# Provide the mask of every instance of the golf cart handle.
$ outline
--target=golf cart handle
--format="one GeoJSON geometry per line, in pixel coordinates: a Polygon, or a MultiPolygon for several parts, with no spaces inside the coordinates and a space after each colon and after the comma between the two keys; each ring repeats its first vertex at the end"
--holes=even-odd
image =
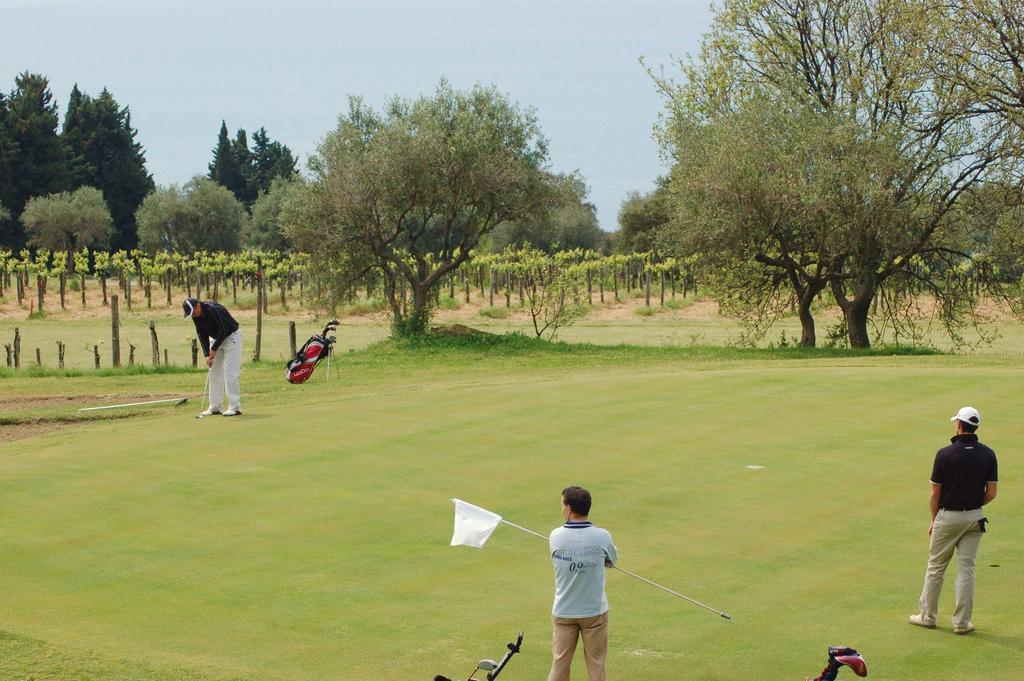
{"type": "Polygon", "coordinates": [[[494,681],[502,670],[510,660],[512,656],[520,651],[523,639],[523,633],[521,630],[518,634],[517,639],[514,644],[511,642],[507,644],[508,651],[496,667],[493,672],[488,672],[487,677],[487,681],[494,681]]]}

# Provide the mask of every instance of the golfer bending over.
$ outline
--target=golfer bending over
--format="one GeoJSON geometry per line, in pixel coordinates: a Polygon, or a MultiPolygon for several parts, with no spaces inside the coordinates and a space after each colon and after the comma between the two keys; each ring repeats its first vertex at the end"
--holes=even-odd
{"type": "Polygon", "coordinates": [[[213,301],[200,301],[195,298],[188,298],[183,301],[184,318],[192,318],[210,373],[210,405],[202,414],[206,416],[222,413],[226,416],[241,415],[240,375],[242,348],[241,335],[238,323],[222,305],[213,301]],[[221,412],[226,388],[229,410],[221,412]]]}
{"type": "Polygon", "coordinates": [[[997,493],[998,471],[996,455],[992,450],[980,442],[975,432],[980,424],[980,414],[973,407],[964,407],[950,420],[955,421],[956,429],[951,445],[939,450],[935,457],[931,479],[930,510],[931,514],[929,558],[918,613],[909,617],[911,624],[931,629],[936,626],[938,603],[946,569],[955,550],[959,554],[955,595],[955,608],[952,614],[953,631],[957,634],[968,634],[975,629],[971,620],[974,596],[976,559],[986,520],[981,507],[994,499],[997,493]]]}
{"type": "Polygon", "coordinates": [[[562,510],[566,523],[550,533],[549,543],[555,576],[555,589],[553,611],[553,661],[548,681],[569,681],[571,664],[579,638],[582,634],[585,659],[590,681],[605,681],[608,628],[608,603],[605,591],[605,567],[613,564],[617,559],[617,552],[608,531],[594,526],[588,519],[592,501],[590,493],[581,487],[572,486],[564,489],[561,496],[562,510]]]}

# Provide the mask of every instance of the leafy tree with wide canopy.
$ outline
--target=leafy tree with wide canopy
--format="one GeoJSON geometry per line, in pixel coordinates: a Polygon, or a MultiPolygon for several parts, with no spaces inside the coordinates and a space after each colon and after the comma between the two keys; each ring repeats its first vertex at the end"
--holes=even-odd
{"type": "Polygon", "coordinates": [[[286,204],[290,201],[300,200],[304,181],[297,175],[292,177],[275,177],[268,191],[260,193],[252,207],[251,219],[246,223],[243,236],[247,247],[262,251],[290,251],[292,246],[283,218],[286,204]]]}
{"type": "Polygon", "coordinates": [[[529,245],[548,253],[579,248],[586,250],[607,251],[610,239],[609,235],[599,228],[595,207],[587,198],[589,190],[583,178],[577,173],[564,174],[551,174],[548,179],[558,191],[551,210],[538,217],[527,221],[507,222],[499,226],[484,242],[488,251],[499,252],[508,247],[529,245]]]}
{"type": "Polygon", "coordinates": [[[336,300],[340,290],[374,270],[382,276],[386,298],[393,316],[393,331],[399,335],[423,334],[428,328],[434,287],[467,260],[483,238],[504,223],[537,220],[556,202],[557,192],[546,172],[547,146],[533,111],[521,109],[493,87],[478,86],[459,92],[442,79],[434,94],[411,101],[395,97],[378,114],[357,98],[350,99],[349,111],[341,116],[336,130],[328,135],[309,164],[313,175],[300,208],[289,212],[289,231],[296,246],[310,255],[310,271],[325,273],[320,300],[336,300]],[[403,305],[406,290],[411,294],[411,304],[403,305]]]}
{"type": "Polygon", "coordinates": [[[37,248],[70,253],[83,248],[109,248],[113,226],[112,217],[101,191],[93,187],[81,187],[73,192],[63,192],[42,197],[34,197],[28,201],[21,215],[30,246],[37,248]]]}
{"type": "MultiPolygon", "coordinates": [[[[831,237],[814,256],[843,315],[851,347],[869,347],[868,318],[877,296],[927,293],[935,298],[948,329],[973,310],[974,296],[966,295],[962,279],[953,276],[971,256],[950,226],[957,204],[964,194],[1021,161],[1007,150],[992,115],[958,94],[936,67],[941,55],[962,47],[951,42],[950,16],[941,5],[918,0],[726,0],[717,13],[697,59],[681,63],[684,78],[681,84],[655,77],[668,101],[668,113],[661,135],[666,153],[678,163],[685,162],[694,127],[713,126],[765,101],[775,102],[801,119],[818,116],[822,124],[842,126],[848,145],[825,139],[818,158],[831,146],[839,166],[861,167],[865,155],[878,154],[855,186],[836,186],[828,220],[831,237]]],[[[742,251],[744,225],[756,222],[761,207],[742,192],[734,192],[736,217],[737,252],[742,251]]],[[[803,207],[799,202],[784,224],[800,224],[803,207]]],[[[757,159],[737,152],[734,164],[757,163],[757,159]]],[[[766,276],[748,262],[742,270],[757,278],[766,276]]],[[[879,306],[882,315],[897,307],[879,306]]],[[[743,276],[734,285],[747,286],[743,276]]]]}
{"type": "Polygon", "coordinates": [[[629,193],[623,201],[618,214],[618,231],[616,235],[616,251],[620,253],[645,252],[656,250],[659,233],[668,228],[673,218],[672,201],[669,195],[669,177],[662,177],[657,180],[655,189],[645,194],[634,191],[629,193]]]}
{"type": "Polygon", "coordinates": [[[151,253],[158,251],[189,253],[201,250],[235,252],[240,249],[242,232],[248,218],[245,208],[228,189],[207,178],[197,176],[183,186],[159,187],[144,200],[136,215],[138,225],[140,247],[151,253]]]}

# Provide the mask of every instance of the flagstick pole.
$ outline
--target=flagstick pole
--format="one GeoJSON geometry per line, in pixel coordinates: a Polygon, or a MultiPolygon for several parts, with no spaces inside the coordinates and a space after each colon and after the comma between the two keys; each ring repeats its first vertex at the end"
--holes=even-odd
{"type": "Polygon", "coordinates": [[[500,519],[502,523],[509,525],[523,531],[527,533],[541,538],[547,540],[550,538],[546,536],[534,531],[503,519],[500,519]]]}
{"type": "MultiPolygon", "coordinates": [[[[711,607],[639,575],[612,564],[609,567],[668,593],[712,612],[727,620],[731,620],[731,616],[724,612],[711,607]]],[[[527,533],[545,539],[549,538],[525,527],[510,522],[502,518],[500,522],[518,529],[527,533]]]]}
{"type": "Polygon", "coordinates": [[[707,605],[686,596],[634,573],[623,569],[613,564],[609,567],[664,591],[717,614],[727,620],[731,620],[731,616],[723,611],[719,611],[707,605]]]}

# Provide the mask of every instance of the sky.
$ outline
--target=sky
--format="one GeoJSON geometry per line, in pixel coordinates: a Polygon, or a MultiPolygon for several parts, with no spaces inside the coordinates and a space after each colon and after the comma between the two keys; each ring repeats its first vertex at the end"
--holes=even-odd
{"type": "Polygon", "coordinates": [[[26,71],[47,75],[62,117],[72,85],[93,96],[106,87],[122,106],[129,106],[150,170],[158,184],[184,183],[196,174],[206,174],[222,119],[233,137],[239,127],[251,132],[262,127],[300,156],[302,166],[347,107],[348,95],[357,95],[376,108],[395,95],[412,98],[433,92],[442,76],[458,88],[492,84],[521,106],[534,108],[550,147],[551,169],[557,172],[579,171],[587,182],[603,229],[614,230],[620,204],[629,191],[649,191],[666,168],[651,133],[665,104],[639,60],[676,74],[675,61],[695,52],[712,19],[709,0],[441,0],[417,2],[410,0],[174,0],[0,0],[0,91],[10,92],[17,74],[26,71]]]}

